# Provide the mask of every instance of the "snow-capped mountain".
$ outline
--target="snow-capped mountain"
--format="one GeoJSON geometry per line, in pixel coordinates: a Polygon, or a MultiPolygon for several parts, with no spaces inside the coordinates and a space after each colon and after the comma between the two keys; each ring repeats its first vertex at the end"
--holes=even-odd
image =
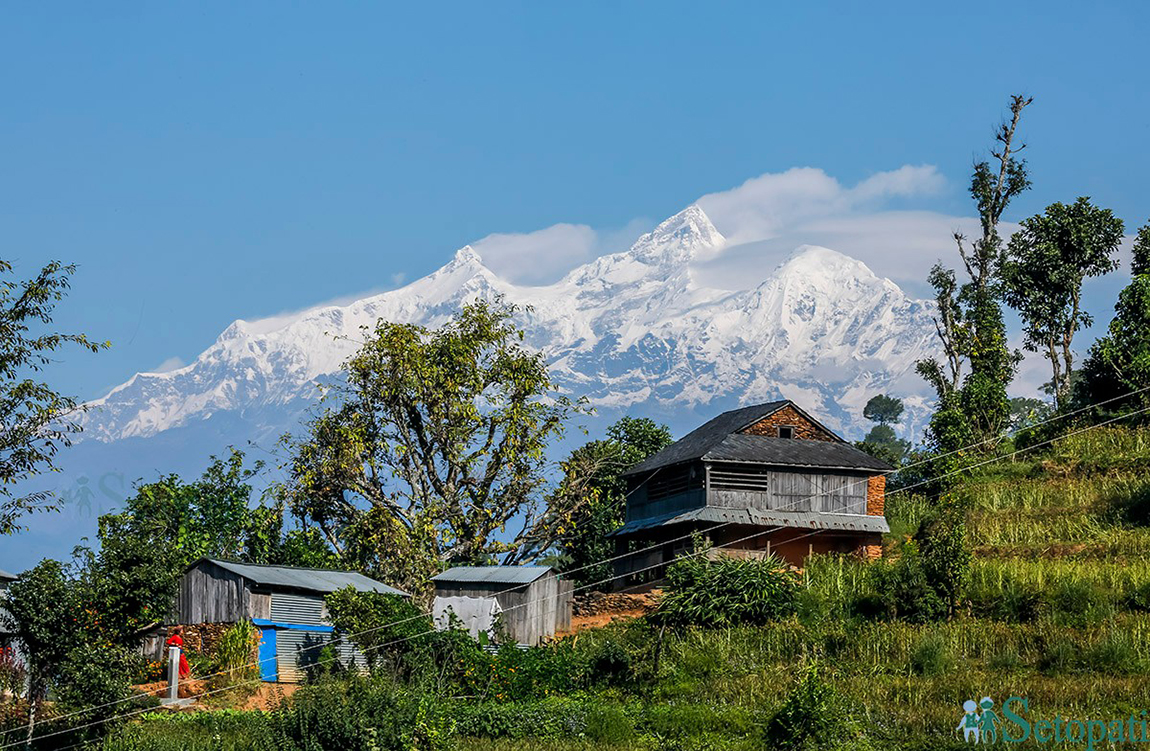
{"type": "Polygon", "coordinates": [[[793,398],[840,429],[859,416],[867,399],[909,375],[916,360],[933,353],[935,346],[930,304],[910,299],[891,281],[876,277],[864,264],[827,248],[804,245],[752,289],[737,291],[708,288],[695,280],[693,265],[722,252],[725,240],[700,208],[692,205],[638,239],[628,251],[597,258],[548,286],[519,286],[496,276],[470,246],[462,248],[445,267],[404,287],[342,306],[319,307],[297,315],[253,323],[237,320],[191,364],[173,372],[139,374],[94,403],[86,418],[86,437],[105,442],[154,436],[176,428],[221,421],[252,439],[264,439],[291,429],[318,394],[317,382],[336,377],[364,327],[383,319],[439,326],[466,301],[503,295],[509,302],[530,307],[520,315],[529,343],[546,354],[558,383],[573,396],[586,396],[598,410],[661,413],[699,409],[704,415],[720,407],[782,397],[793,398]]]}

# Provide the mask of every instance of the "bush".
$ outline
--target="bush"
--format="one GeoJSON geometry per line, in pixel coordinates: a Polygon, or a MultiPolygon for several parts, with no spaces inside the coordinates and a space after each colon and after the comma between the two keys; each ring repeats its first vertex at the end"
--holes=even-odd
{"type": "Polygon", "coordinates": [[[946,673],[952,665],[953,661],[946,641],[937,634],[928,634],[917,643],[911,652],[909,664],[912,673],[923,676],[936,676],[946,673]]]}
{"type": "Polygon", "coordinates": [[[251,680],[259,676],[256,664],[259,634],[252,622],[247,620],[241,620],[232,625],[223,633],[215,647],[213,656],[215,677],[214,682],[217,687],[225,687],[251,680]]]}
{"type": "Polygon", "coordinates": [[[800,582],[797,573],[774,554],[762,559],[738,559],[723,555],[713,559],[696,555],[679,560],[668,569],[663,598],[654,617],[655,622],[677,625],[692,625],[710,627],[741,625],[762,625],[794,613],[800,582]]]}
{"type": "Polygon", "coordinates": [[[946,615],[946,605],[929,581],[916,544],[912,540],[904,545],[901,556],[894,563],[878,564],[872,568],[872,578],[873,596],[860,598],[855,609],[863,616],[884,616],[889,619],[899,619],[917,623],[924,623],[938,620],[946,615]]]}
{"type": "Polygon", "coordinates": [[[846,723],[840,713],[841,708],[831,687],[821,680],[816,667],[810,665],[803,673],[798,683],[787,696],[782,705],[768,722],[765,733],[772,748],[793,749],[824,748],[835,745],[845,740],[846,723]]]}

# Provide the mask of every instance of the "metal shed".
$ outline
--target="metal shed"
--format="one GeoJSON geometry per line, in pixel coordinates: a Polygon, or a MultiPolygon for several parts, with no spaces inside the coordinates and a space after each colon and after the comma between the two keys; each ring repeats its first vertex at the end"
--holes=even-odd
{"type": "MultiPolygon", "coordinates": [[[[570,628],[572,596],[572,583],[559,578],[555,570],[547,566],[463,566],[450,569],[432,578],[436,596],[435,612],[441,612],[449,603],[453,609],[461,605],[480,613],[491,612],[493,603],[500,616],[502,628],[519,644],[535,646],[543,639],[570,628]]],[[[462,619],[465,614],[456,612],[462,619]]]]}
{"type": "MultiPolygon", "coordinates": [[[[303,679],[306,668],[317,660],[320,652],[334,637],[324,601],[325,595],[350,586],[358,591],[409,596],[399,590],[354,572],[249,564],[206,558],[192,564],[181,578],[173,621],[179,624],[232,623],[249,618],[261,632],[259,654],[261,678],[266,681],[297,682],[303,679]]],[[[339,644],[340,661],[349,666],[364,664],[363,656],[349,642],[339,644]]]]}

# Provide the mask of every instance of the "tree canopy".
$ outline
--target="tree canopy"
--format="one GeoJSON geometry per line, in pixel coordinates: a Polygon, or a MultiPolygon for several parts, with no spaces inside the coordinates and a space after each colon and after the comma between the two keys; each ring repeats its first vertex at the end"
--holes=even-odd
{"type": "Polygon", "coordinates": [[[51,324],[54,307],[66,294],[76,267],[54,261],[44,266],[34,278],[21,282],[6,277],[14,271],[10,263],[0,260],[0,536],[19,530],[19,520],[26,514],[55,508],[53,496],[47,491],[18,493],[16,486],[38,475],[55,469],[54,460],[59,450],[70,445],[72,437],[82,430],[76,419],[80,409],[75,398],[63,395],[40,379],[40,374],[51,362],[51,355],[70,344],[93,352],[109,346],[107,342],[93,342],[83,334],[33,331],[51,324]]]}
{"type": "Polygon", "coordinates": [[[1094,343],[1083,365],[1079,382],[1075,390],[1075,400],[1083,406],[1105,404],[1099,411],[1119,414],[1150,406],[1150,224],[1141,228],[1134,243],[1130,283],[1120,292],[1114,315],[1105,334],[1094,343]]]}
{"type": "Polygon", "coordinates": [[[1108,273],[1117,267],[1115,256],[1123,237],[1124,223],[1109,210],[1096,207],[1084,196],[1072,204],[1053,203],[1043,213],[1026,219],[1010,240],[1004,270],[1006,300],[1019,314],[1023,321],[1026,349],[1043,354],[1051,362],[1053,391],[1056,406],[1063,406],[1070,394],[1073,369],[1072,339],[1079,329],[1092,323],[1092,317],[1080,305],[1083,279],[1108,273]]]}
{"type": "Polygon", "coordinates": [[[369,571],[402,588],[424,588],[427,578],[447,563],[486,562],[498,555],[511,562],[526,550],[542,550],[563,523],[563,514],[545,513],[546,448],[563,433],[568,417],[580,407],[555,392],[543,355],[523,345],[523,332],[512,323],[515,306],[478,301],[465,306],[459,314],[438,329],[382,321],[364,332],[365,342],[347,364],[347,380],[324,396],[328,406],[307,427],[306,436],[285,440],[291,455],[285,494],[294,512],[317,526],[347,565],[369,571]],[[503,534],[512,523],[522,525],[517,532],[503,534]]]}

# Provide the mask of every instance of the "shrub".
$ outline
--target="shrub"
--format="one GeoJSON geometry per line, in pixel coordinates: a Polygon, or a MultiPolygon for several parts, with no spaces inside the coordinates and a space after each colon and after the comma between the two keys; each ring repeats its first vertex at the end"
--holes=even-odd
{"type": "Polygon", "coordinates": [[[229,627],[221,636],[215,647],[214,654],[214,672],[218,674],[215,679],[216,686],[229,686],[255,678],[259,674],[255,664],[259,634],[252,622],[247,620],[241,620],[229,627]]]}
{"type": "Polygon", "coordinates": [[[936,676],[946,673],[953,663],[949,648],[945,640],[939,634],[928,634],[917,643],[911,652],[909,664],[912,673],[923,676],[936,676]]]}
{"type": "Polygon", "coordinates": [[[781,706],[768,722],[765,732],[767,740],[774,748],[787,749],[824,748],[841,742],[845,734],[845,723],[839,712],[841,708],[831,687],[820,678],[816,667],[810,666],[805,669],[797,684],[786,697],[781,706]]]}
{"type": "Polygon", "coordinates": [[[679,560],[668,569],[663,598],[655,615],[656,622],[679,625],[694,625],[708,627],[740,625],[762,625],[793,613],[800,584],[798,574],[780,559],[772,555],[762,559],[739,559],[723,555],[713,559],[697,555],[679,560]]]}
{"type": "Polygon", "coordinates": [[[900,619],[918,623],[930,622],[946,616],[946,605],[929,581],[916,544],[910,541],[903,546],[901,557],[893,563],[876,565],[872,569],[873,598],[862,597],[856,604],[856,609],[863,616],[882,615],[889,619],[900,619]]]}

